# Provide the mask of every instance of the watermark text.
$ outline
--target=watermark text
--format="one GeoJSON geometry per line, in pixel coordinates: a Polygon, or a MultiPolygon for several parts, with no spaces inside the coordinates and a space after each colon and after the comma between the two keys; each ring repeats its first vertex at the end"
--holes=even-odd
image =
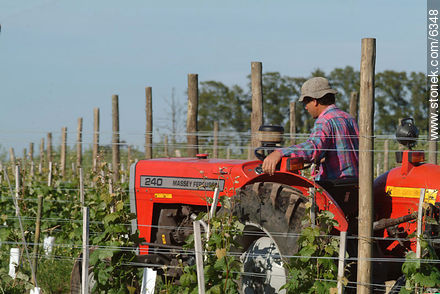
{"type": "Polygon", "coordinates": [[[439,63],[440,58],[439,53],[439,10],[437,1],[428,0],[427,19],[427,66],[428,88],[429,95],[428,99],[429,113],[428,117],[429,123],[429,140],[439,140],[439,63]]]}

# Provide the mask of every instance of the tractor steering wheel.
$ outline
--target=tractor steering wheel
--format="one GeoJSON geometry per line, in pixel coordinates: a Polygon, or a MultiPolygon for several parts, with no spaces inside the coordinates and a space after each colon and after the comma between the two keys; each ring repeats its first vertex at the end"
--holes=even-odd
{"type": "Polygon", "coordinates": [[[264,155],[264,151],[265,149],[263,147],[259,147],[255,149],[254,152],[254,153],[258,160],[259,159],[260,161],[264,161],[264,160],[266,157],[265,153],[264,155]],[[258,152],[261,150],[263,151],[263,153],[258,152]]]}

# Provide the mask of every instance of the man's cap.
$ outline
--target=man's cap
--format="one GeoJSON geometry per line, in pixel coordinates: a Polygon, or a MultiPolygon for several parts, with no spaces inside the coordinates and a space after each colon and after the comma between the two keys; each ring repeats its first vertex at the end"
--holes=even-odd
{"type": "Polygon", "coordinates": [[[339,93],[336,90],[332,89],[327,79],[322,77],[315,77],[306,81],[301,88],[301,95],[298,101],[301,102],[303,101],[305,97],[310,97],[315,99],[319,99],[329,93],[335,94],[339,93]]]}

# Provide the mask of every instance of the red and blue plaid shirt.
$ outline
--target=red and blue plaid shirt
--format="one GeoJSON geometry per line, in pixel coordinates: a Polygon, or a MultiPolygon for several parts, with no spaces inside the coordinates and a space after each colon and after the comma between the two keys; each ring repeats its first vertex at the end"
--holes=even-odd
{"type": "Polygon", "coordinates": [[[310,136],[306,142],[295,145],[286,148],[276,149],[285,156],[298,157],[303,157],[306,162],[318,163],[324,158],[326,159],[320,166],[317,174],[314,180],[336,179],[354,177],[358,177],[359,172],[358,165],[359,132],[357,123],[353,117],[332,104],[321,113],[316,120],[310,136]]]}

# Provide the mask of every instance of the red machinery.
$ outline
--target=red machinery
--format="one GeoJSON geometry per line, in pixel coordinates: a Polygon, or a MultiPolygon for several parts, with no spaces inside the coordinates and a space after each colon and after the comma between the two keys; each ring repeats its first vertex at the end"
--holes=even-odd
{"type": "MultiPolygon", "coordinates": [[[[391,226],[387,229],[383,231],[383,237],[400,238],[406,238],[415,232],[417,227],[417,222],[415,221],[419,207],[420,197],[425,198],[421,200],[429,209],[431,214],[435,214],[438,219],[438,210],[440,207],[440,174],[440,166],[432,164],[424,163],[424,155],[423,151],[407,151],[403,151],[402,165],[386,172],[375,180],[374,194],[376,219],[398,219],[408,215],[408,220],[396,226],[391,226]]],[[[400,242],[397,240],[381,242],[382,248],[386,254],[397,256],[402,256],[405,250],[416,250],[416,238],[414,237],[411,242],[400,242]]]]}
{"type": "MultiPolygon", "coordinates": [[[[236,190],[246,185],[262,182],[274,182],[295,187],[305,196],[309,196],[311,192],[310,188],[315,185],[312,181],[288,170],[286,165],[291,164],[287,158],[283,158],[282,167],[275,177],[257,173],[262,161],[229,160],[219,159],[209,159],[202,155],[197,158],[164,158],[140,161],[135,165],[131,174],[134,180],[133,208],[138,217],[136,227],[140,233],[140,237],[146,238],[146,243],[157,242],[164,244],[184,243],[185,238],[177,238],[178,234],[166,229],[167,233],[161,234],[157,226],[162,224],[157,220],[165,218],[163,210],[175,210],[173,218],[178,219],[178,214],[182,213],[180,217],[188,217],[190,212],[206,211],[207,198],[212,197],[214,192],[214,187],[219,186],[220,196],[232,196],[236,194],[236,190]],[[179,207],[174,209],[175,205],[191,207],[186,212],[179,212],[179,207]]],[[[343,212],[329,194],[324,191],[320,192],[316,191],[316,203],[319,208],[331,211],[340,225],[336,229],[346,230],[348,225],[343,212]]],[[[168,226],[179,226],[176,220],[175,224],[167,223],[168,226]]],[[[144,245],[140,249],[147,249],[149,245],[144,245]]],[[[148,252],[141,250],[142,255],[148,252]]],[[[320,188],[316,183],[315,187],[320,188]]]]}
{"type": "MultiPolygon", "coordinates": [[[[283,158],[279,171],[272,176],[261,173],[261,161],[209,159],[205,153],[193,158],[164,158],[139,161],[131,167],[130,180],[131,210],[138,215],[133,224],[133,229],[138,230],[145,241],[140,247],[140,253],[146,259],[155,263],[172,264],[177,262],[173,257],[162,255],[160,249],[178,250],[191,233],[192,222],[195,215],[202,211],[207,211],[208,203],[207,199],[212,197],[216,186],[220,190],[220,195],[240,199],[234,211],[247,226],[245,230],[264,232],[273,242],[282,255],[290,255],[297,252],[296,235],[287,233],[298,233],[306,202],[313,196],[318,209],[332,211],[338,224],[336,230],[347,231],[349,227],[346,216],[341,208],[327,191],[317,184],[299,174],[298,170],[302,168],[302,162],[294,158],[283,158]]],[[[402,257],[407,250],[416,250],[414,241],[403,242],[394,239],[407,237],[416,230],[416,220],[420,196],[424,196],[424,202],[431,207],[430,213],[438,218],[440,199],[440,166],[424,163],[423,152],[406,150],[400,153],[402,165],[387,172],[376,179],[374,184],[375,210],[376,221],[374,225],[376,237],[385,237],[378,245],[380,255],[402,257]]],[[[264,148],[273,148],[279,140],[271,140],[263,137],[264,148]]],[[[245,250],[258,240],[258,236],[244,241],[245,250]]],[[[414,135],[409,134],[404,142],[409,147],[413,146],[414,135]]],[[[403,121],[401,129],[408,126],[408,121],[403,121]]],[[[273,135],[274,129],[269,127],[268,132],[273,135]]]]}

